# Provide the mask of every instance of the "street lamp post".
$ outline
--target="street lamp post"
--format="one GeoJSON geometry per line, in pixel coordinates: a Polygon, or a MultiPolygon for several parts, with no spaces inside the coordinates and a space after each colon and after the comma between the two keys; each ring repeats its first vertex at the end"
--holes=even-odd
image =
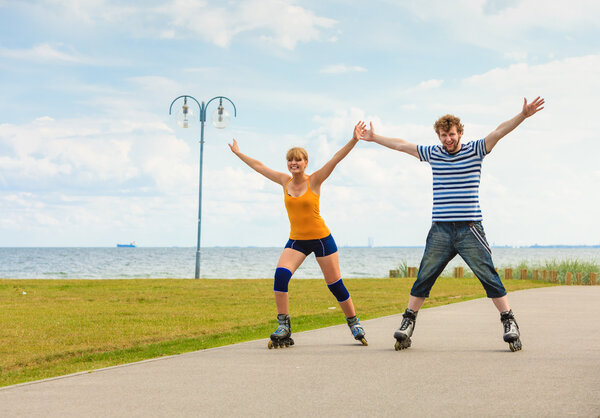
{"type": "Polygon", "coordinates": [[[197,236],[197,246],[196,257],[195,276],[196,280],[200,278],[200,264],[201,252],[200,248],[201,236],[202,193],[203,152],[204,140],[204,125],[206,121],[206,111],[209,104],[218,98],[220,104],[213,114],[211,120],[214,126],[219,129],[227,127],[230,121],[230,116],[223,106],[223,99],[227,100],[233,107],[235,118],[237,115],[235,104],[229,99],[223,96],[217,96],[212,98],[205,105],[205,102],[199,103],[193,96],[183,95],[174,99],[171,104],[169,110],[171,116],[173,104],[178,100],[183,98],[184,103],[177,116],[177,121],[180,126],[184,128],[188,128],[190,124],[194,122],[192,109],[190,109],[187,103],[188,98],[193,100],[198,105],[200,113],[199,118],[201,125],[200,148],[199,183],[198,223],[197,236]]]}

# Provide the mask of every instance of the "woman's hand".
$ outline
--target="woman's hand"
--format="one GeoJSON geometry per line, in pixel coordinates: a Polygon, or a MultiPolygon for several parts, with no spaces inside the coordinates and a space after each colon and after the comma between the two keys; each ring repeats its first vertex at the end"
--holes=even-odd
{"type": "Polygon", "coordinates": [[[233,153],[237,154],[239,151],[239,147],[236,140],[234,138],[233,140],[233,144],[228,144],[228,145],[233,153]]]}
{"type": "Polygon", "coordinates": [[[358,141],[362,136],[366,134],[366,126],[365,122],[361,121],[355,125],[353,133],[353,140],[357,140],[358,141]]]}

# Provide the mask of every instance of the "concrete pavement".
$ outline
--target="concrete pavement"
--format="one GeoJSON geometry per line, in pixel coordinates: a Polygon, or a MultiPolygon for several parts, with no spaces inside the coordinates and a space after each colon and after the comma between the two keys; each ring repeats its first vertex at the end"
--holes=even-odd
{"type": "Polygon", "coordinates": [[[489,300],[482,299],[422,310],[419,315],[411,349],[395,352],[392,334],[402,321],[399,315],[362,322],[367,332],[368,348],[353,341],[346,325],[293,334],[297,345],[288,349],[267,350],[267,339],[137,363],[4,388],[0,389],[0,417],[120,417],[319,416],[336,417],[359,416],[489,416],[600,417],[600,286],[562,286],[513,292],[508,296],[522,332],[523,351],[512,353],[503,341],[499,315],[489,300]]]}

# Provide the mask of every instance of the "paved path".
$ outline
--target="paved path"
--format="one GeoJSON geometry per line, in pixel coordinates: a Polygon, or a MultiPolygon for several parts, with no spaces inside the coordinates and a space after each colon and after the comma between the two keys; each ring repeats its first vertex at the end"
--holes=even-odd
{"type": "Polygon", "coordinates": [[[490,301],[482,299],[422,310],[419,316],[411,349],[394,352],[392,335],[402,319],[398,315],[363,322],[370,345],[364,348],[352,340],[346,325],[294,334],[296,345],[288,349],[268,350],[264,340],[207,350],[0,389],[0,417],[74,417],[291,416],[325,416],[329,417],[368,416],[556,416],[600,417],[600,287],[568,287],[564,286],[512,292],[510,299],[522,331],[524,351],[512,353],[501,339],[502,330],[498,315],[490,301]]]}

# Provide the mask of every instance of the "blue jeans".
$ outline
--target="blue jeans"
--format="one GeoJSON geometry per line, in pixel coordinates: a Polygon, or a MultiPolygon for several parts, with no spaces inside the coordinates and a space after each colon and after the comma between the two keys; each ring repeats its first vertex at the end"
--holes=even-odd
{"type": "Polygon", "coordinates": [[[504,297],[507,293],[494,267],[489,246],[487,242],[481,222],[434,222],[429,232],[423,257],[420,264],[417,278],[409,294],[416,297],[428,297],[433,285],[448,263],[458,254],[460,255],[482,284],[489,298],[504,297]]]}

